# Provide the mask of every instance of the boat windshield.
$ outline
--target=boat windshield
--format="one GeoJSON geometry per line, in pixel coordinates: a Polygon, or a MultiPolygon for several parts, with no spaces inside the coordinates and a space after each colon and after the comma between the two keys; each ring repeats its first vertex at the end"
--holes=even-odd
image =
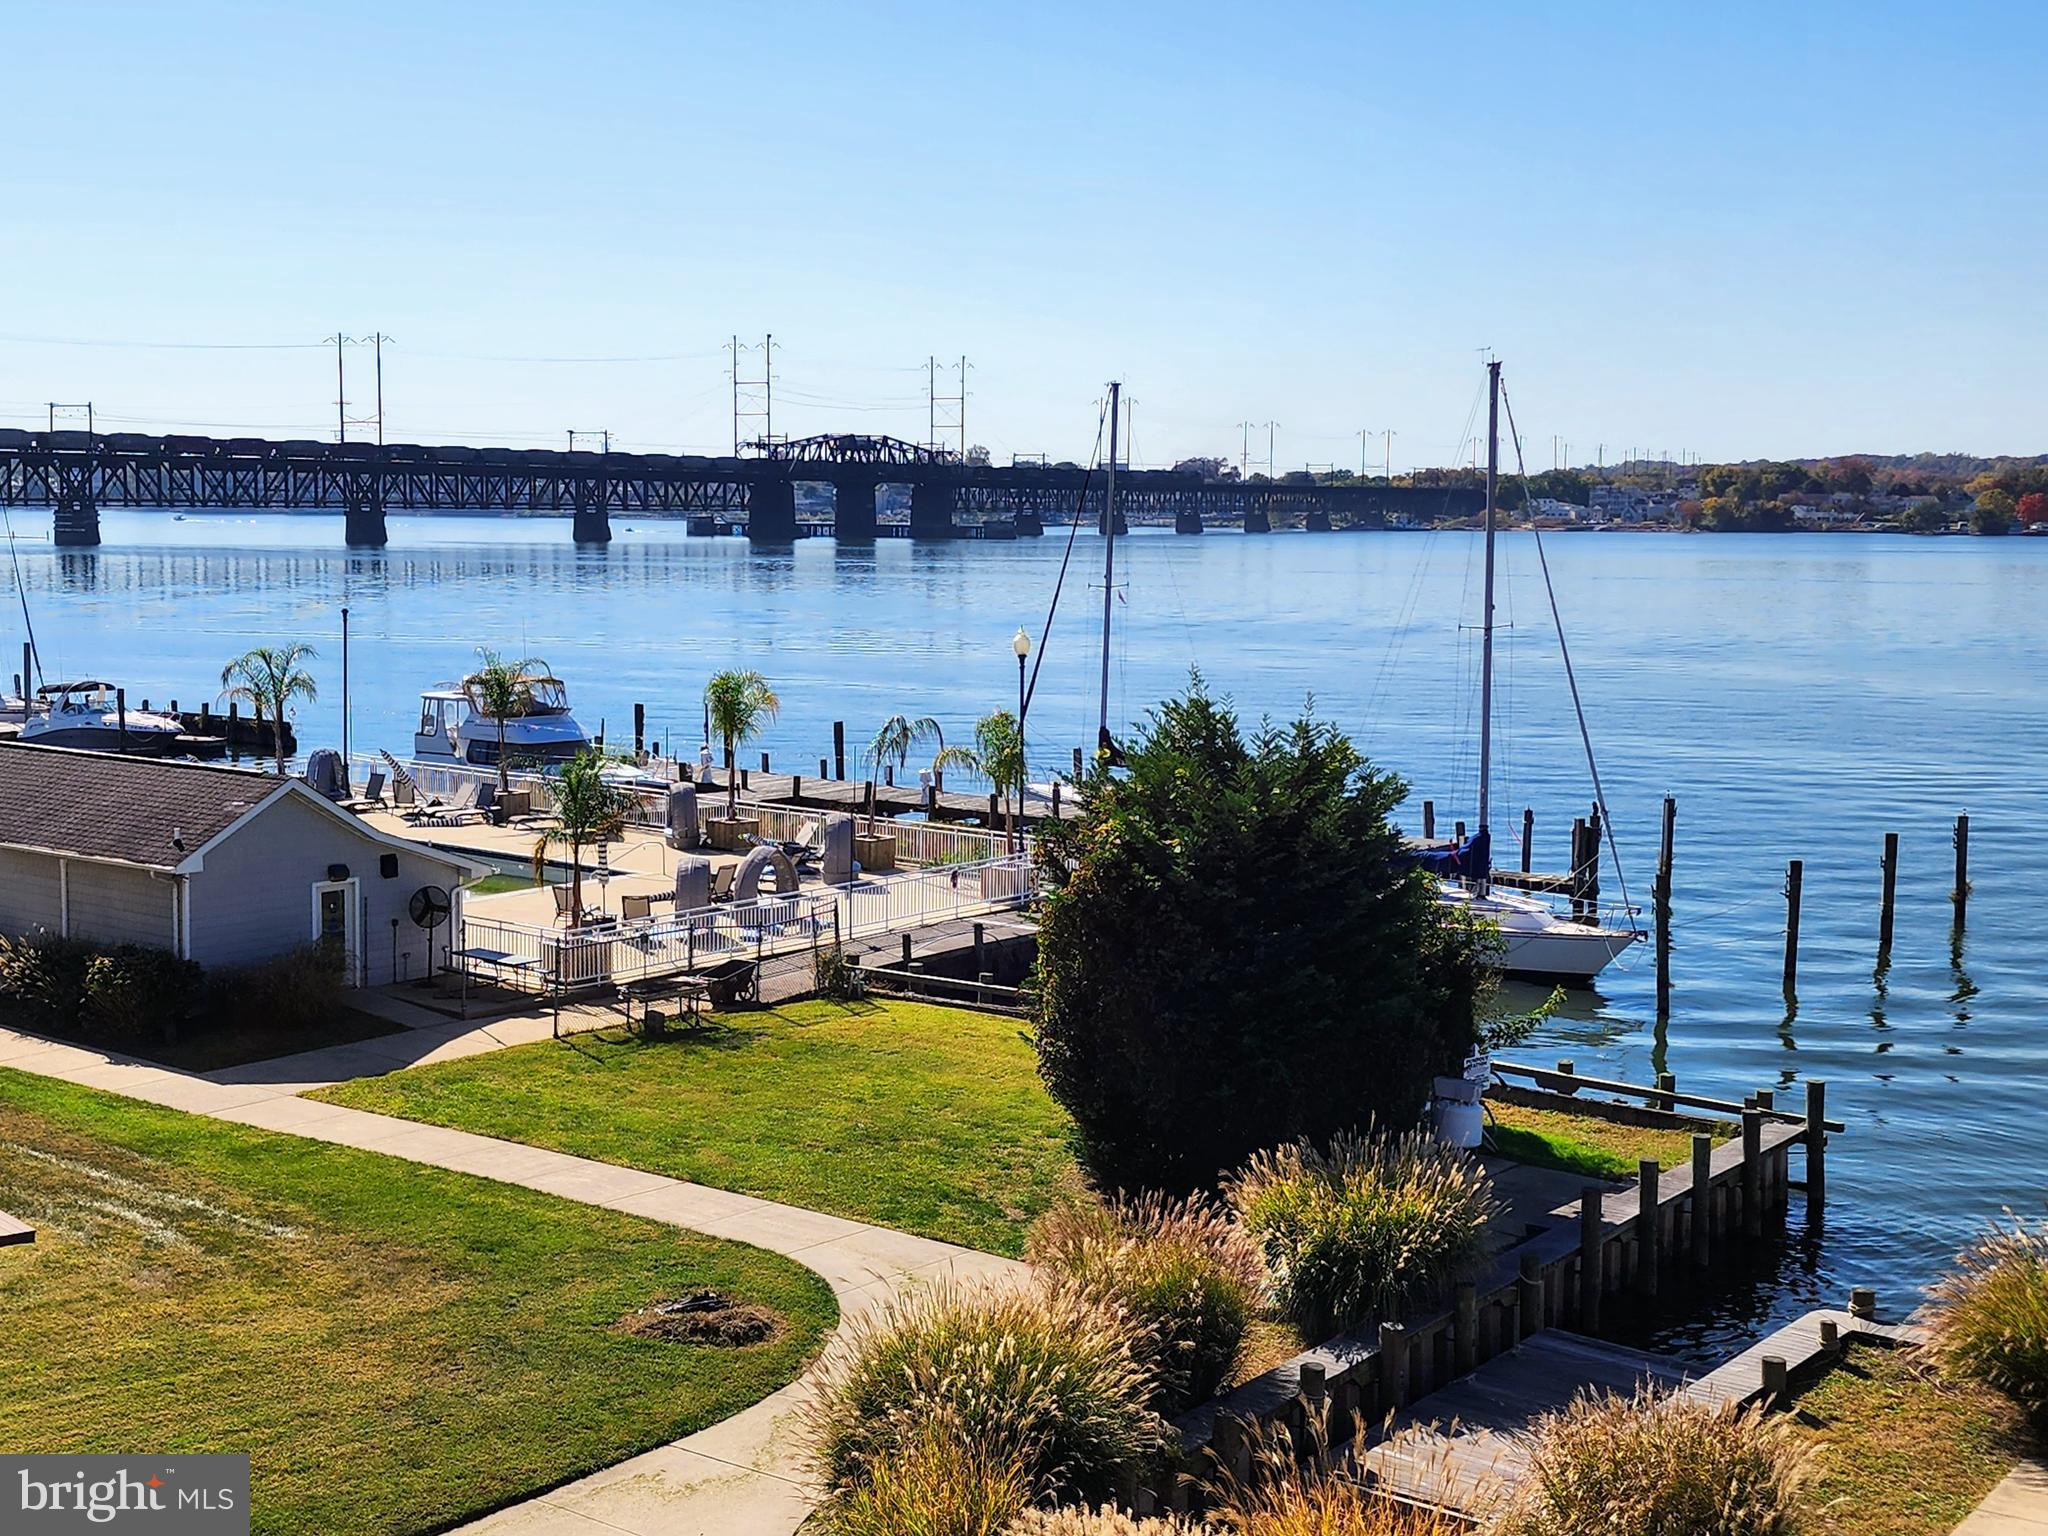
{"type": "MultiPolygon", "coordinates": [[[[508,713],[507,718],[525,718],[566,714],[568,710],[565,685],[558,678],[533,675],[521,679],[521,701],[508,713]]],[[[494,712],[486,707],[480,695],[479,678],[472,677],[464,681],[470,710],[477,715],[492,718],[494,712]]]]}

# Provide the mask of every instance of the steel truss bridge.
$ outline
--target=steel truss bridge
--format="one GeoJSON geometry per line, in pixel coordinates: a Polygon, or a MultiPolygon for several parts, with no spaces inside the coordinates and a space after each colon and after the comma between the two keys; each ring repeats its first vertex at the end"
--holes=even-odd
{"type": "MultiPolygon", "coordinates": [[[[568,516],[576,543],[609,543],[613,516],[686,520],[692,533],[739,533],[760,542],[785,542],[825,527],[798,520],[796,486],[822,482],[833,486],[832,535],[845,542],[905,531],[913,538],[1037,534],[1049,523],[1103,518],[1103,478],[1072,466],[978,465],[890,437],[835,435],[755,444],[750,456],[716,457],[0,429],[0,506],[51,509],[55,544],[95,547],[101,506],[339,511],[349,546],[382,546],[388,511],[568,516]],[[878,518],[875,493],[885,484],[910,488],[908,528],[878,518]]],[[[1293,524],[1312,530],[1381,526],[1397,516],[1423,522],[1470,516],[1482,506],[1478,491],[1205,480],[1188,472],[1119,469],[1117,504],[1126,523],[1166,522],[1185,534],[1228,523],[1255,533],[1293,524]]]]}

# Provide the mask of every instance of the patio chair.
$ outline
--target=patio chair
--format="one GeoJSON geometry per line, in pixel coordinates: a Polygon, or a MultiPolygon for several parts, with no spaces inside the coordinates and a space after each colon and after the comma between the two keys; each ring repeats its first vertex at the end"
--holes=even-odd
{"type": "Polygon", "coordinates": [[[722,866],[715,872],[710,889],[710,900],[715,903],[731,899],[736,872],[739,867],[737,863],[729,862],[722,866]]]}
{"type": "Polygon", "coordinates": [[[372,804],[381,804],[386,777],[385,770],[372,768],[369,772],[361,799],[372,804]]]}
{"type": "Polygon", "coordinates": [[[620,917],[623,922],[645,921],[651,918],[654,899],[653,895],[638,895],[628,894],[622,896],[620,902],[620,917]]]}
{"type": "Polygon", "coordinates": [[[409,778],[400,778],[392,784],[392,802],[394,807],[402,812],[415,809],[417,805],[416,786],[409,778]]]}
{"type": "Polygon", "coordinates": [[[495,793],[495,786],[480,786],[473,781],[464,783],[451,800],[444,802],[432,802],[418,809],[414,818],[416,825],[442,827],[460,825],[470,819],[485,814],[485,808],[479,804],[481,791],[487,788],[495,793]]]}

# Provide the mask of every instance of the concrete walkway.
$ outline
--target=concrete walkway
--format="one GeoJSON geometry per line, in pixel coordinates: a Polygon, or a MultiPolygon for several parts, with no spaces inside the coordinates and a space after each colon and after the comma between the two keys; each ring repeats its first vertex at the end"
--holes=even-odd
{"type": "Polygon", "coordinates": [[[2048,1536],[2048,1461],[2028,1460],[2015,1469],[1956,1530],[1952,1536],[2048,1536]]]}
{"type": "MultiPolygon", "coordinates": [[[[492,1050],[548,1034],[546,1019],[435,1026],[202,1077],[0,1028],[0,1067],[52,1077],[188,1112],[469,1173],[771,1250],[810,1268],[830,1283],[845,1318],[859,1314],[905,1285],[949,1278],[1014,1276],[1023,1269],[1013,1261],[862,1223],[553,1151],[299,1098],[306,1087],[425,1061],[492,1050]]],[[[782,1536],[797,1529],[813,1504],[793,1434],[793,1414],[806,1387],[801,1380],[724,1422],[461,1528],[493,1536],[782,1536]]]]}

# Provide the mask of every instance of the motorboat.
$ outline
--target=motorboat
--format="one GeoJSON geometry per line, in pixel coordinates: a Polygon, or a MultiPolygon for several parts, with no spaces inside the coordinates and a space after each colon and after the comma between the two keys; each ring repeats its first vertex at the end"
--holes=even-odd
{"type": "Polygon", "coordinates": [[[121,752],[133,755],[163,755],[176,751],[183,729],[180,721],[171,715],[122,708],[113,686],[102,681],[46,684],[38,689],[16,739],[26,744],[121,752]]]}
{"type": "Polygon", "coordinates": [[[421,711],[414,744],[414,757],[428,762],[453,762],[477,766],[496,766],[501,750],[513,766],[544,766],[565,763],[592,747],[591,739],[570,712],[564,683],[554,676],[535,673],[520,677],[520,701],[514,712],[500,720],[485,707],[479,693],[480,676],[472,675],[459,684],[431,688],[421,694],[421,711]]]}

